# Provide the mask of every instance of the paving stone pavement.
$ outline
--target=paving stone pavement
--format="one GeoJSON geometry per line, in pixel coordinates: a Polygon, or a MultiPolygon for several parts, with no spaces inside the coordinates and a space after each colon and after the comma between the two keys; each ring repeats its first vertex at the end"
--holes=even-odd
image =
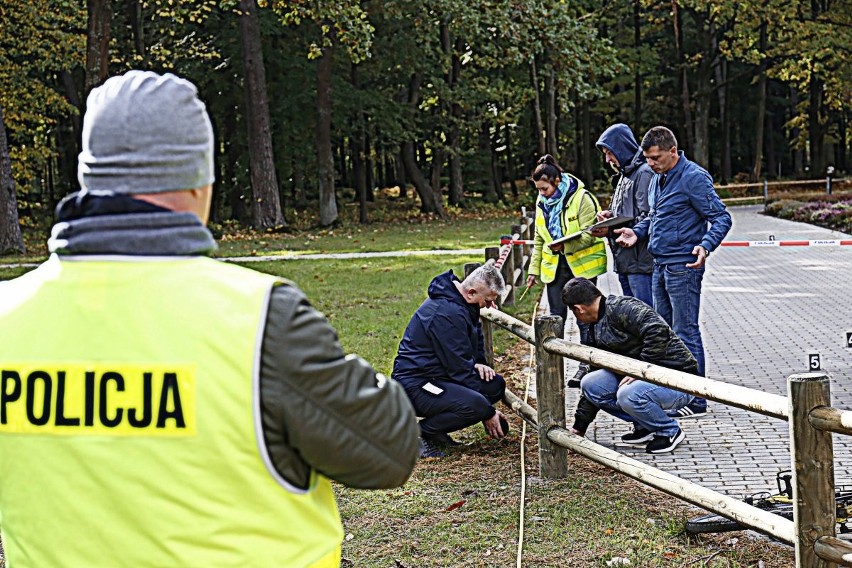
{"type": "MultiPolygon", "coordinates": [[[[786,379],[791,374],[808,370],[808,354],[820,353],[823,367],[832,377],[832,398],[834,407],[852,410],[852,349],[846,347],[846,332],[852,331],[852,246],[807,246],[799,247],[721,247],[710,255],[703,284],[700,324],[705,345],[707,377],[786,396],[786,379]]],[[[788,422],[711,401],[707,416],[680,421],[687,438],[673,453],[653,456],[645,453],[643,447],[622,444],[618,437],[630,427],[602,412],[587,433],[589,438],[633,458],[712,489],[736,497],[775,489],[775,473],[790,467],[788,422]]],[[[849,238],[842,233],[761,215],[762,206],[729,207],[734,223],[726,241],[757,240],[811,240],[849,238]]],[[[852,437],[834,434],[835,478],[836,484],[852,484],[852,437]]],[[[611,271],[598,280],[603,293],[620,294],[618,280],[611,271]]],[[[569,425],[576,405],[577,389],[567,389],[569,425]]],[[[566,340],[579,341],[574,321],[566,323],[566,340]]],[[[573,376],[577,362],[566,361],[566,378],[573,376]]]]}

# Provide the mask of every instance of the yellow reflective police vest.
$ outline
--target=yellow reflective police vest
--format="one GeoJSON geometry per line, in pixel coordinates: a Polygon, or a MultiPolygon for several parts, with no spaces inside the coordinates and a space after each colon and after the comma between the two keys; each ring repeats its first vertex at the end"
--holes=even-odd
{"type": "MultiPolygon", "coordinates": [[[[597,276],[606,272],[607,264],[606,246],[603,239],[596,239],[592,245],[564,255],[574,276],[590,278],[597,276]]],[[[554,281],[560,253],[553,253],[546,244],[555,239],[549,233],[546,220],[540,205],[537,202],[535,223],[536,231],[542,238],[544,242],[541,248],[540,269],[539,274],[542,282],[546,284],[554,281]]],[[[596,211],[600,208],[594,195],[586,190],[582,182],[574,177],[579,186],[563,209],[561,216],[562,231],[565,236],[575,233],[592,223],[587,223],[581,227],[579,217],[582,203],[586,196],[592,200],[596,211]]],[[[537,260],[534,255],[532,262],[537,260]]],[[[543,200],[540,195],[538,201],[543,200]]]]}
{"type": "Polygon", "coordinates": [[[339,566],[342,528],[329,479],[314,473],[307,492],[291,486],[273,470],[261,432],[258,359],[267,303],[275,278],[205,258],[133,258],[93,260],[59,260],[55,255],[34,271],[0,286],[0,525],[8,567],[225,566],[339,566]]]}

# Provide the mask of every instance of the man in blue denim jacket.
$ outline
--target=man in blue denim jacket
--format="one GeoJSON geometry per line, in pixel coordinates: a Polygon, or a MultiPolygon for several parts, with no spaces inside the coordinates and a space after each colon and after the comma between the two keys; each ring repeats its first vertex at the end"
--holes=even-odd
{"type": "MultiPolygon", "coordinates": [[[[732,218],[716,193],[709,172],[687,159],[682,151],[678,151],[676,138],[669,128],[658,126],[649,130],[643,138],[641,145],[645,158],[655,174],[649,189],[650,215],[632,228],[614,230],[620,235],[616,242],[621,246],[632,247],[639,241],[647,239],[655,264],[652,277],[652,290],[655,309],[673,329],[697,359],[701,376],[705,374],[704,350],[699,327],[699,312],[702,281],[707,257],[721,242],[731,228],[732,218]]],[[[681,410],[680,417],[706,414],[706,400],[697,399],[681,410]]]]}

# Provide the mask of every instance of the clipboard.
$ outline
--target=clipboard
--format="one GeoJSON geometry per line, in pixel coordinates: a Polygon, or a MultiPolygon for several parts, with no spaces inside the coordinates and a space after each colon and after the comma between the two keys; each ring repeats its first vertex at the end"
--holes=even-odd
{"type": "Polygon", "coordinates": [[[619,228],[625,226],[634,220],[634,217],[621,216],[606,219],[579,231],[552,241],[548,244],[549,246],[562,243],[579,238],[585,233],[591,232],[592,230],[600,228],[619,228]]]}

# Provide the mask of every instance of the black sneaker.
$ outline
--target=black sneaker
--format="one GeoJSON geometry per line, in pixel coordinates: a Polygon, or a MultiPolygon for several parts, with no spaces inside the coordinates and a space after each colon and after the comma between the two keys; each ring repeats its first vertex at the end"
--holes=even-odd
{"type": "Polygon", "coordinates": [[[685,406],[677,410],[672,410],[667,412],[667,415],[676,419],[695,418],[703,417],[707,415],[707,406],[705,401],[702,405],[693,400],[685,406]]]}
{"type": "Polygon", "coordinates": [[[431,435],[423,436],[430,440],[434,446],[439,447],[451,447],[464,445],[462,443],[455,440],[447,433],[439,433],[431,435]]]}
{"type": "Polygon", "coordinates": [[[622,435],[621,438],[622,442],[629,444],[642,444],[651,440],[654,438],[654,433],[650,431],[634,425],[634,429],[632,432],[622,435]]]}
{"type": "Polygon", "coordinates": [[[581,362],[575,374],[572,378],[567,381],[567,388],[580,388],[581,379],[588,373],[590,372],[590,365],[581,362]]]}
{"type": "Polygon", "coordinates": [[[655,435],[646,447],[646,453],[657,454],[672,452],[685,438],[685,434],[682,429],[678,428],[677,432],[672,436],[655,435]]]}
{"type": "Polygon", "coordinates": [[[446,454],[442,451],[428,438],[421,437],[419,444],[419,456],[421,459],[428,458],[439,458],[446,457],[446,454]]]}

